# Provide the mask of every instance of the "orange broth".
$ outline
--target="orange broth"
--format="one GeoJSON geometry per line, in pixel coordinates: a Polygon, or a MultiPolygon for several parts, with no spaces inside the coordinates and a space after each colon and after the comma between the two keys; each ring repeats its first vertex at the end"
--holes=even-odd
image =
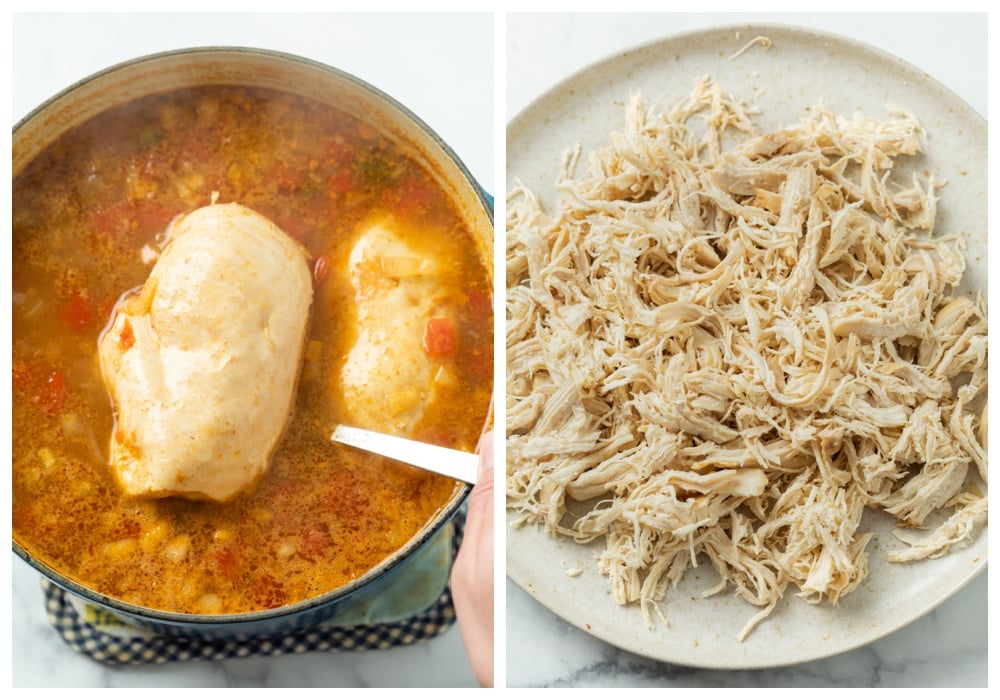
{"type": "Polygon", "coordinates": [[[335,304],[352,232],[365,219],[384,211],[440,238],[435,244],[459,250],[464,263],[441,291],[458,308],[448,344],[434,352],[456,380],[428,406],[412,437],[472,451],[487,416],[493,373],[491,284],[470,232],[438,182],[383,131],[328,106],[278,91],[237,87],[205,87],[154,95],[102,114],[60,138],[15,178],[13,188],[13,537],[27,552],[66,576],[105,595],[150,608],[183,613],[227,614],[274,608],[311,598],[358,578],[404,546],[456,494],[456,482],[328,442],[337,409],[323,378],[334,372],[353,334],[335,304]],[[107,464],[114,419],[97,358],[97,341],[120,295],[143,284],[153,264],[142,253],[157,249],[171,218],[209,203],[212,192],[264,214],[305,245],[313,257],[316,296],[294,414],[268,472],[252,491],[226,504],[167,499],[129,499],[121,493],[107,464]]]}

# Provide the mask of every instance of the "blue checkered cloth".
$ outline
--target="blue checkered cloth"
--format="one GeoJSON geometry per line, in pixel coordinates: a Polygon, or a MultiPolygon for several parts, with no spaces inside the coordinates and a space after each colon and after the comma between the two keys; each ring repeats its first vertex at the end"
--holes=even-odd
{"type": "MultiPolygon", "coordinates": [[[[434,604],[422,611],[405,619],[372,624],[324,625],[275,637],[253,637],[235,640],[209,640],[143,632],[133,637],[105,632],[97,625],[88,622],[62,589],[43,579],[43,587],[48,620],[71,648],[99,662],[114,666],[163,663],[194,660],[219,660],[236,657],[271,656],[318,651],[339,651],[383,649],[420,642],[442,634],[452,626],[456,620],[450,589],[446,584],[434,604]]],[[[462,539],[464,520],[461,514],[453,519],[454,528],[451,545],[452,562],[462,539]]]]}

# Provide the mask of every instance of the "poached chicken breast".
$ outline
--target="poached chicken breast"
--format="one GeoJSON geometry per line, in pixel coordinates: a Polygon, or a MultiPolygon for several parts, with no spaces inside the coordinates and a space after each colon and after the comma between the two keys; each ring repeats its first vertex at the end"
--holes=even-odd
{"type": "Polygon", "coordinates": [[[417,249],[395,219],[387,218],[369,224],[357,238],[351,250],[348,263],[358,334],[357,340],[348,351],[332,395],[342,397],[346,422],[362,428],[406,436],[410,434],[434,396],[437,385],[449,379],[434,356],[450,352],[448,344],[454,342],[452,323],[453,312],[446,300],[439,297],[440,279],[453,263],[442,249],[417,249]]]}
{"type": "Polygon", "coordinates": [[[211,204],[174,221],[167,244],[141,290],[120,300],[111,326],[99,340],[101,368],[115,408],[116,422],[110,449],[110,464],[124,490],[130,495],[151,497],[174,496],[225,502],[252,486],[267,469],[291,413],[313,295],[312,280],[305,249],[268,219],[239,204],[211,204]]]}

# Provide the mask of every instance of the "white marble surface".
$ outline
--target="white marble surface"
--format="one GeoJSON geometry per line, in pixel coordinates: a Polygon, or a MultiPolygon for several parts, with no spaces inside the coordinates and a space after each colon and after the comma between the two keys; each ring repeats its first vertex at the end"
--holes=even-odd
{"type": "MultiPolygon", "coordinates": [[[[949,687],[985,687],[987,683],[987,573],[982,574],[938,609],[876,643],[820,661],[766,670],[729,672],[695,669],[651,661],[611,647],[554,616],[508,579],[506,595],[506,675],[508,687],[949,687]]],[[[506,119],[511,119],[541,93],[586,66],[615,52],[669,35],[710,26],[755,22],[771,22],[813,27],[866,42],[898,56],[931,74],[985,116],[987,105],[986,16],[930,15],[797,15],[777,14],[543,15],[507,15],[507,56],[506,119]]]]}
{"type": "MultiPolygon", "coordinates": [[[[449,144],[487,191],[493,188],[494,81],[493,18],[490,14],[437,16],[431,14],[393,15],[274,15],[270,14],[124,15],[13,15],[12,117],[16,121],[47,98],[81,78],[120,61],[155,52],[192,46],[227,45],[267,48],[304,56],[343,69],[387,92],[419,116],[449,144]]],[[[429,642],[378,652],[324,653],[234,660],[220,663],[201,662],[111,671],[71,651],[45,621],[39,576],[12,554],[12,682],[14,686],[109,687],[173,686],[178,687],[428,686],[432,687],[477,686],[456,627],[429,642]]]]}

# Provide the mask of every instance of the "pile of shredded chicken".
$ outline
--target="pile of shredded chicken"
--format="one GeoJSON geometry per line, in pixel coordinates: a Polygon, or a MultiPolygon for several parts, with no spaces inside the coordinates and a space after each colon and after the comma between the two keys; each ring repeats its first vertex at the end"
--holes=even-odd
{"type": "Polygon", "coordinates": [[[627,104],[624,129],[590,155],[586,176],[574,177],[581,149],[567,153],[557,184],[558,202],[550,214],[523,185],[507,194],[507,508],[552,533],[582,542],[605,539],[598,563],[620,605],[638,603],[650,627],[667,590],[703,555],[722,576],[716,594],[732,584],[745,601],[761,607],[739,634],[742,640],[774,607],[790,584],[809,603],[835,602],[867,577],[869,533],[859,528],[866,507],[892,514],[901,544],[888,550],[893,563],[936,557],[976,534],[986,521],[986,434],[987,322],[983,300],[956,292],[965,267],[962,236],[933,236],[936,197],[933,177],[893,177],[897,159],[921,153],[922,128],[913,116],[897,111],[882,122],[860,115],[847,119],[814,108],[797,124],[761,135],[748,108],[706,77],[670,111],[646,111],[637,95],[627,104]]]}

